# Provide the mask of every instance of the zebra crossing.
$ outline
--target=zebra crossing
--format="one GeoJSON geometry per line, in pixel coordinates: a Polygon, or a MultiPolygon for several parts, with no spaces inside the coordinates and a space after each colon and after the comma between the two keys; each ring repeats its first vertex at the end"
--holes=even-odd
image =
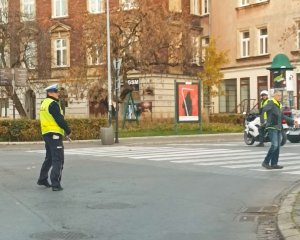
{"type": "MultiPolygon", "coordinates": [[[[176,146],[157,146],[153,147],[147,146],[109,146],[99,147],[83,148],[65,149],[65,155],[70,156],[69,158],[72,159],[71,155],[78,155],[100,157],[127,158],[142,161],[165,162],[169,162],[175,164],[189,164],[198,167],[216,167],[226,169],[245,169],[253,171],[270,171],[261,167],[261,163],[266,154],[266,150],[262,151],[255,151],[252,149],[230,149],[223,146],[214,149],[205,147],[193,148],[178,145],[176,146]]],[[[300,175],[300,158],[298,153],[280,153],[280,161],[286,168],[271,171],[281,172],[280,173],[296,175],[300,175]]],[[[27,151],[29,152],[44,153],[43,149],[36,151],[27,151]]]]}

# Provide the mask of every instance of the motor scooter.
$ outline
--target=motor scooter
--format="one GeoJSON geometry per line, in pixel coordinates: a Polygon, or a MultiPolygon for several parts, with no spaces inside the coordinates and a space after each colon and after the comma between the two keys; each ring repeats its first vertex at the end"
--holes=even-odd
{"type": "MultiPolygon", "coordinates": [[[[259,142],[259,134],[260,120],[260,116],[256,113],[250,113],[248,114],[244,113],[245,119],[244,141],[247,145],[253,145],[255,141],[256,142],[259,142]]],[[[287,132],[289,128],[287,124],[286,123],[282,123],[281,138],[281,146],[285,145],[287,141],[287,132]]],[[[264,135],[264,142],[270,142],[270,139],[269,139],[267,130],[265,130],[264,135]]]]}

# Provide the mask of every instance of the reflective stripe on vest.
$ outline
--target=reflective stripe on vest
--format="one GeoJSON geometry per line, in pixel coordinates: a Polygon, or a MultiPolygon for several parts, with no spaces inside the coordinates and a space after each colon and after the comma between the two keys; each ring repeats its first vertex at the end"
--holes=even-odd
{"type": "MultiPolygon", "coordinates": [[[[62,135],[64,135],[64,130],[58,126],[58,125],[49,111],[49,107],[50,105],[54,100],[50,98],[46,98],[42,103],[40,109],[40,116],[41,130],[43,135],[50,132],[58,133],[62,135]]],[[[62,113],[61,107],[60,109],[61,113],[62,113]]]]}

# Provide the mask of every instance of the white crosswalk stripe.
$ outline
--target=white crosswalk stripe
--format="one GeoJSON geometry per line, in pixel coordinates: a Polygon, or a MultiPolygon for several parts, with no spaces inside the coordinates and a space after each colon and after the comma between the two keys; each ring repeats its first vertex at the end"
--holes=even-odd
{"type": "MultiPolygon", "coordinates": [[[[240,149],[236,150],[223,148],[225,147],[214,149],[202,147],[196,148],[191,148],[177,145],[175,146],[165,147],[159,146],[155,147],[129,146],[112,146],[87,148],[65,149],[65,155],[79,155],[99,157],[103,157],[126,158],[138,160],[146,160],[160,162],[170,162],[176,164],[189,164],[198,167],[210,167],[214,166],[225,169],[245,169],[253,171],[270,171],[261,167],[261,163],[265,156],[267,150],[263,151],[253,151],[253,149],[240,149]]],[[[277,170],[276,171],[286,174],[300,175],[300,158],[298,154],[294,153],[280,153],[280,160],[286,168],[277,170]]],[[[32,152],[45,153],[45,151],[29,151],[27,152],[32,152]]]]}

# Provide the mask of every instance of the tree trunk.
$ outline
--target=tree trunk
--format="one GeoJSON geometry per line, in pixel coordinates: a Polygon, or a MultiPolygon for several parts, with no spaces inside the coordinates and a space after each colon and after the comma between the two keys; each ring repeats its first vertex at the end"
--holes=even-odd
{"type": "Polygon", "coordinates": [[[23,106],[22,105],[22,104],[17,94],[12,92],[14,91],[13,90],[11,86],[6,86],[5,88],[8,94],[9,97],[10,95],[10,98],[13,102],[15,106],[15,108],[18,112],[19,114],[22,118],[26,118],[27,116],[27,115],[23,106]]]}

